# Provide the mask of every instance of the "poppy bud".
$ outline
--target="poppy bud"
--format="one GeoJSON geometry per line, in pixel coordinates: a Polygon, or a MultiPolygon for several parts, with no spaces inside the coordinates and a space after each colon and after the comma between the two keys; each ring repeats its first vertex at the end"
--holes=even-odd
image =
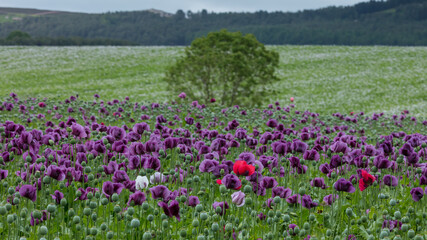
{"type": "Polygon", "coordinates": [[[415,237],[415,231],[411,229],[410,229],[407,234],[408,238],[412,239],[413,238],[415,237]]]}
{"type": "Polygon", "coordinates": [[[119,197],[117,193],[114,193],[112,196],[112,201],[117,202],[119,199],[119,197]]]}
{"type": "Polygon", "coordinates": [[[131,223],[131,227],[134,228],[138,228],[140,225],[140,221],[137,219],[132,219],[131,223]]]}
{"type": "MultiPolygon", "coordinates": [[[[108,240],[109,239],[112,239],[114,237],[114,233],[110,231],[109,231],[106,236],[108,240]]],[[[147,239],[151,239],[151,235],[150,233],[150,238],[147,238],[143,237],[144,240],[147,239]]],[[[145,232],[144,235],[145,237],[145,232]]]]}
{"type": "Polygon", "coordinates": [[[39,229],[39,233],[42,235],[46,235],[48,232],[48,230],[46,226],[41,226],[39,229]]]}
{"type": "Polygon", "coordinates": [[[73,219],[73,223],[76,224],[80,223],[80,217],[78,216],[74,216],[73,219]]]}

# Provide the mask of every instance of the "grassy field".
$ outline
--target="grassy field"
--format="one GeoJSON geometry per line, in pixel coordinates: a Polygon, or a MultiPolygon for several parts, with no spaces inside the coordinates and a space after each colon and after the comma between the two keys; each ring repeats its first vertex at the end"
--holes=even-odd
{"type": "MultiPolygon", "coordinates": [[[[280,93],[271,95],[271,102],[278,101],[282,103],[288,102],[290,97],[294,97],[298,109],[306,109],[321,113],[346,112],[355,111],[397,113],[407,108],[413,115],[427,118],[427,47],[353,47],[331,46],[269,46],[280,53],[281,61],[278,73],[282,80],[273,87],[280,93]]],[[[58,97],[62,99],[77,93],[84,99],[92,99],[93,94],[97,93],[108,99],[130,97],[132,101],[154,101],[161,102],[176,98],[166,92],[166,84],[162,80],[165,70],[183,51],[183,47],[0,47],[0,95],[2,99],[13,91],[21,97],[58,97]]]]}

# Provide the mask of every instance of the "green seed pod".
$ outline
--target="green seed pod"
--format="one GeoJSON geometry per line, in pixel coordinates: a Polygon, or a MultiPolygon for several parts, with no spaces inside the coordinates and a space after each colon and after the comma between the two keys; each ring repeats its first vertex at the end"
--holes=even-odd
{"type": "Polygon", "coordinates": [[[101,204],[104,206],[106,206],[109,202],[107,198],[102,198],[101,200],[101,204]]]}
{"type": "Polygon", "coordinates": [[[73,219],[73,223],[76,224],[80,223],[80,217],[78,216],[74,216],[73,219]]]}
{"type": "Polygon", "coordinates": [[[195,207],[196,212],[202,212],[203,210],[203,205],[201,204],[196,205],[196,209],[195,207]]]}
{"type": "Polygon", "coordinates": [[[230,232],[233,230],[233,225],[231,223],[227,223],[225,226],[225,231],[230,232]]]}
{"type": "Polygon", "coordinates": [[[8,224],[12,224],[14,221],[15,220],[13,215],[11,214],[10,213],[7,217],[7,222],[8,224]]]}
{"type": "Polygon", "coordinates": [[[100,228],[102,231],[106,231],[107,229],[107,224],[106,223],[102,223],[100,227],[100,228]]]}
{"type": "Polygon", "coordinates": [[[140,221],[137,219],[132,219],[131,223],[131,227],[134,228],[138,228],[140,225],[140,221]]]}
{"type": "Polygon", "coordinates": [[[41,219],[42,217],[42,213],[40,211],[36,210],[33,212],[33,217],[36,219],[41,219]]]}
{"type": "Polygon", "coordinates": [[[305,195],[306,191],[305,188],[301,187],[300,186],[298,193],[301,195],[305,195]]]}
{"type": "Polygon", "coordinates": [[[194,227],[198,227],[199,225],[199,221],[196,219],[194,219],[192,223],[193,228],[194,227]]]}
{"type": "Polygon", "coordinates": [[[218,223],[213,223],[211,227],[212,231],[217,232],[219,230],[219,226],[218,223]]]}
{"type": "Polygon", "coordinates": [[[147,220],[151,222],[154,220],[154,216],[151,214],[147,216],[147,220]]]}
{"type": "Polygon", "coordinates": [[[63,207],[67,206],[68,203],[67,202],[66,198],[64,198],[60,200],[60,205],[63,207]]]}
{"type": "Polygon", "coordinates": [[[197,238],[197,240],[205,240],[205,236],[201,235],[200,234],[197,238]]]}
{"type": "Polygon", "coordinates": [[[97,219],[97,214],[95,213],[94,212],[91,216],[91,218],[95,223],[97,219]]]}
{"type": "Polygon", "coordinates": [[[56,210],[56,206],[52,204],[49,204],[47,208],[47,211],[50,213],[54,213],[56,210]]]}
{"type": "Polygon", "coordinates": [[[186,238],[187,234],[187,231],[186,230],[182,230],[180,231],[180,235],[182,238],[186,238]]]}
{"type": "Polygon", "coordinates": [[[330,237],[332,235],[332,231],[329,229],[327,229],[326,234],[326,236],[330,237]]]}
{"type": "Polygon", "coordinates": [[[91,209],[89,208],[84,208],[83,213],[84,215],[89,216],[91,213],[91,209]]]}
{"type": "Polygon", "coordinates": [[[227,192],[227,190],[225,186],[223,185],[222,184],[219,188],[221,194],[222,193],[223,194],[227,192]]]}
{"type": "Polygon", "coordinates": [[[416,235],[414,239],[415,240],[424,240],[424,238],[420,235],[416,235]]]}
{"type": "Polygon", "coordinates": [[[169,226],[168,220],[163,220],[162,223],[162,227],[164,228],[168,228],[169,226]]]}
{"type": "Polygon", "coordinates": [[[142,205],[143,210],[145,211],[149,209],[149,204],[146,202],[145,201],[142,205]]]}
{"type": "Polygon", "coordinates": [[[5,206],[0,206],[0,215],[5,215],[7,212],[7,210],[5,206]]]}
{"type": "Polygon", "coordinates": [[[396,211],[394,212],[394,216],[396,219],[400,219],[401,217],[401,212],[400,211],[396,211]]]}
{"type": "Polygon", "coordinates": [[[19,205],[20,201],[18,197],[17,199],[16,196],[13,200],[13,204],[15,205],[19,205]]]}
{"type": "Polygon", "coordinates": [[[75,214],[74,208],[73,210],[72,208],[68,210],[68,215],[71,217],[73,217],[75,214]]]}
{"type": "Polygon", "coordinates": [[[401,236],[399,235],[398,235],[394,237],[393,240],[402,240],[401,236]]]}
{"type": "Polygon", "coordinates": [[[205,212],[204,212],[200,214],[200,217],[202,221],[204,221],[208,219],[208,214],[205,212]]]}
{"type": "Polygon", "coordinates": [[[113,210],[114,210],[115,213],[119,213],[121,211],[121,207],[119,205],[115,205],[113,210]]]}
{"type": "Polygon", "coordinates": [[[42,235],[46,235],[48,232],[48,230],[46,226],[41,226],[39,229],[39,233],[42,235]]]}
{"type": "Polygon", "coordinates": [[[409,238],[411,239],[415,237],[415,231],[411,229],[407,232],[408,239],[409,238]]]}
{"type": "Polygon", "coordinates": [[[307,222],[305,222],[303,226],[303,230],[304,229],[308,231],[310,228],[310,224],[307,222]]]}
{"type": "Polygon", "coordinates": [[[117,193],[114,193],[112,196],[112,201],[117,202],[119,199],[119,197],[117,193]]]}
{"type": "Polygon", "coordinates": [[[351,217],[353,216],[353,212],[352,208],[348,207],[345,212],[346,212],[346,215],[350,217],[351,217]]]}
{"type": "Polygon", "coordinates": [[[243,192],[247,194],[251,192],[252,191],[252,187],[249,185],[245,185],[243,189],[243,192]]]}
{"type": "MultiPolygon", "coordinates": [[[[107,239],[112,239],[114,237],[114,233],[110,231],[109,232],[108,231],[106,235],[107,239]]],[[[151,233],[150,235],[150,240],[151,238],[151,233]]],[[[147,238],[142,238],[145,239],[147,238]]]]}
{"type": "Polygon", "coordinates": [[[386,231],[381,231],[380,235],[380,239],[382,239],[389,236],[389,233],[386,231]]]}
{"type": "Polygon", "coordinates": [[[76,230],[79,231],[83,230],[82,229],[82,226],[79,224],[76,225],[76,230]]]}
{"type": "Polygon", "coordinates": [[[248,205],[252,205],[253,201],[251,197],[247,197],[245,200],[245,203],[248,205]]]}
{"type": "Polygon", "coordinates": [[[93,201],[92,200],[89,204],[89,207],[92,209],[94,209],[98,207],[97,204],[97,202],[93,201]]]}
{"type": "Polygon", "coordinates": [[[13,193],[15,193],[15,189],[13,187],[9,187],[8,192],[11,196],[13,193]]]}
{"type": "Polygon", "coordinates": [[[286,222],[286,223],[290,221],[290,216],[287,214],[286,213],[283,217],[284,222],[286,222]]]}

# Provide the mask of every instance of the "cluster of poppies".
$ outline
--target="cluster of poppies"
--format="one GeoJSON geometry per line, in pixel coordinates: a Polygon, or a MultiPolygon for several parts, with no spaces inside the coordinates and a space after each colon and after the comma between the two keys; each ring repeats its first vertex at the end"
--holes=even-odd
{"type": "Polygon", "coordinates": [[[36,98],[22,99],[13,93],[0,103],[0,212],[3,220],[0,226],[0,238],[5,239],[290,239],[427,239],[427,122],[409,116],[409,112],[404,111],[397,115],[388,116],[382,113],[335,113],[330,116],[296,110],[294,98],[289,105],[282,106],[277,102],[262,108],[223,107],[214,101],[204,104],[188,101],[184,92],[172,103],[132,103],[129,98],[104,102],[97,94],[92,101],[82,101],[75,95],[62,101],[36,98]]]}

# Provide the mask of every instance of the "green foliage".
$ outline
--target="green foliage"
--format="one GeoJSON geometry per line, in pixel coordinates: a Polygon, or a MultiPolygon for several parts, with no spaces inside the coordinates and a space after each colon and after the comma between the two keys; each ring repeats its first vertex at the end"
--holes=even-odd
{"type": "Polygon", "coordinates": [[[200,12],[186,12],[180,10],[170,16],[165,16],[147,11],[121,12],[114,12],[99,14],[59,13],[27,17],[17,21],[0,23],[0,37],[5,37],[12,31],[17,29],[30,33],[33,37],[79,37],[90,39],[98,38],[109,39],[121,39],[143,45],[188,45],[196,38],[224,28],[234,31],[254,34],[259,41],[265,44],[313,44],[348,45],[427,45],[427,0],[389,0],[387,1],[372,1],[360,3],[350,7],[329,7],[316,10],[307,10],[296,12],[274,12],[258,11],[254,13],[214,13],[204,10],[200,12]]]}
{"type": "Polygon", "coordinates": [[[177,60],[176,64],[170,67],[166,75],[165,80],[168,84],[169,90],[175,93],[185,92],[192,99],[199,99],[207,102],[214,98],[218,98],[222,104],[230,106],[236,104],[249,106],[261,104],[267,95],[267,90],[266,86],[278,80],[278,78],[275,74],[275,70],[278,66],[279,60],[279,56],[277,52],[271,50],[267,50],[263,44],[257,41],[255,37],[250,34],[244,35],[239,32],[229,32],[225,30],[220,30],[222,31],[209,33],[206,37],[202,37],[197,39],[192,42],[191,46],[185,49],[185,55],[177,60]]]}

